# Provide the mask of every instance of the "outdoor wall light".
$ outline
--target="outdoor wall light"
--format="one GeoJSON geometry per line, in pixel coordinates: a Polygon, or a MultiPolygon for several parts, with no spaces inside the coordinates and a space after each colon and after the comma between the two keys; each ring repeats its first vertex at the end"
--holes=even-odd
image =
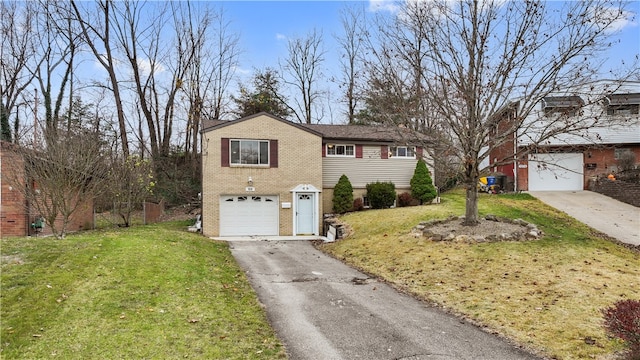
{"type": "Polygon", "coordinates": [[[251,176],[248,178],[248,186],[253,186],[253,180],[251,176]]]}

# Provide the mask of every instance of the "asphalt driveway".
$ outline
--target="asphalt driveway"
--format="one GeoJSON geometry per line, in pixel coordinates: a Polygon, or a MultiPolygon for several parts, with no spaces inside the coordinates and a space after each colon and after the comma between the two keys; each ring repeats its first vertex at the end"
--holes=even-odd
{"type": "Polygon", "coordinates": [[[400,293],[389,286],[347,266],[317,250],[308,241],[232,241],[229,245],[234,256],[247,275],[260,300],[265,306],[270,321],[285,345],[290,359],[332,359],[448,359],[537,359],[501,339],[427,304],[400,293]]]}
{"type": "Polygon", "coordinates": [[[624,243],[640,246],[640,208],[619,201],[601,194],[589,191],[537,191],[529,193],[545,203],[557,209],[566,213],[577,220],[624,243]]]}

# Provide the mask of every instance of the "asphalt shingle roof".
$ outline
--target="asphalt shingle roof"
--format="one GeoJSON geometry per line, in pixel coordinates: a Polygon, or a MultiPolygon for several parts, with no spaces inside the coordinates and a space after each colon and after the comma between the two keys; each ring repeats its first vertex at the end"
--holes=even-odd
{"type": "MultiPolygon", "coordinates": [[[[322,124],[301,124],[291,122],[291,125],[297,127],[309,130],[309,131],[320,135],[326,140],[343,141],[361,141],[372,142],[395,143],[416,143],[418,140],[425,141],[428,139],[424,135],[418,136],[406,128],[398,127],[375,126],[365,125],[344,125],[322,124]]],[[[217,127],[230,125],[237,121],[242,121],[256,116],[252,116],[246,118],[235,120],[207,120],[203,122],[203,131],[207,131],[217,127]]]]}

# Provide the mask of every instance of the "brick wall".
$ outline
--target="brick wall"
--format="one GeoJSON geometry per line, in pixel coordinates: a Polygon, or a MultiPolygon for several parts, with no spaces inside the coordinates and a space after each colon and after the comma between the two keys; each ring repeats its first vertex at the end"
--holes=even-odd
{"type": "Polygon", "coordinates": [[[23,236],[27,234],[28,228],[28,219],[25,199],[22,193],[17,187],[22,185],[15,182],[22,177],[22,161],[12,150],[13,144],[5,142],[0,142],[0,198],[1,202],[0,211],[0,237],[7,236],[23,236]]]}
{"type": "MultiPolygon", "coordinates": [[[[294,202],[291,190],[300,184],[309,184],[319,189],[322,189],[322,159],[319,152],[322,148],[322,137],[297,128],[292,124],[276,120],[268,116],[259,116],[238,122],[203,134],[203,187],[202,216],[203,234],[207,236],[219,236],[220,207],[219,200],[221,195],[277,195],[280,202],[294,202]],[[278,140],[278,167],[236,166],[221,166],[221,138],[278,140]],[[248,177],[252,178],[254,191],[247,193],[248,177]]],[[[286,236],[293,235],[293,217],[292,208],[279,207],[279,235],[286,236]]],[[[323,214],[322,202],[318,213],[323,214]]],[[[317,226],[321,226],[321,218],[317,226]]]]}
{"type": "Polygon", "coordinates": [[[615,199],[635,206],[640,208],[640,184],[618,180],[612,181],[605,178],[600,178],[596,179],[592,179],[589,183],[589,190],[608,196],[615,199]]]}
{"type": "MultiPolygon", "coordinates": [[[[15,151],[15,145],[7,142],[0,142],[0,198],[1,202],[0,211],[0,237],[36,235],[35,231],[31,228],[31,224],[39,214],[34,206],[30,206],[19,186],[24,186],[24,170],[22,158],[15,151]]],[[[71,217],[67,228],[69,232],[92,229],[94,224],[93,213],[93,201],[90,200],[79,206],[71,217]]],[[[37,235],[51,235],[51,225],[45,225],[45,228],[37,235]]],[[[61,219],[57,219],[56,226],[61,227],[61,219]]]]}

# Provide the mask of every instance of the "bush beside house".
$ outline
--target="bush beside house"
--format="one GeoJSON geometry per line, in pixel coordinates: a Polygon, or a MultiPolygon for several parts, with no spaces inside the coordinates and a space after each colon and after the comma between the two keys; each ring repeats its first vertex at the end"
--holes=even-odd
{"type": "Polygon", "coordinates": [[[430,173],[423,159],[419,159],[416,165],[413,177],[410,181],[411,191],[411,195],[416,199],[420,201],[420,204],[429,203],[437,197],[437,192],[433,183],[430,173]]]}
{"type": "Polygon", "coordinates": [[[333,199],[333,211],[336,213],[341,214],[351,210],[354,205],[353,188],[351,183],[347,176],[343,174],[337,183],[334,188],[333,199]]]}
{"type": "Polygon", "coordinates": [[[374,183],[370,183],[366,185],[367,195],[371,208],[378,209],[389,208],[394,205],[396,198],[395,185],[390,182],[376,182],[374,183]]]}

